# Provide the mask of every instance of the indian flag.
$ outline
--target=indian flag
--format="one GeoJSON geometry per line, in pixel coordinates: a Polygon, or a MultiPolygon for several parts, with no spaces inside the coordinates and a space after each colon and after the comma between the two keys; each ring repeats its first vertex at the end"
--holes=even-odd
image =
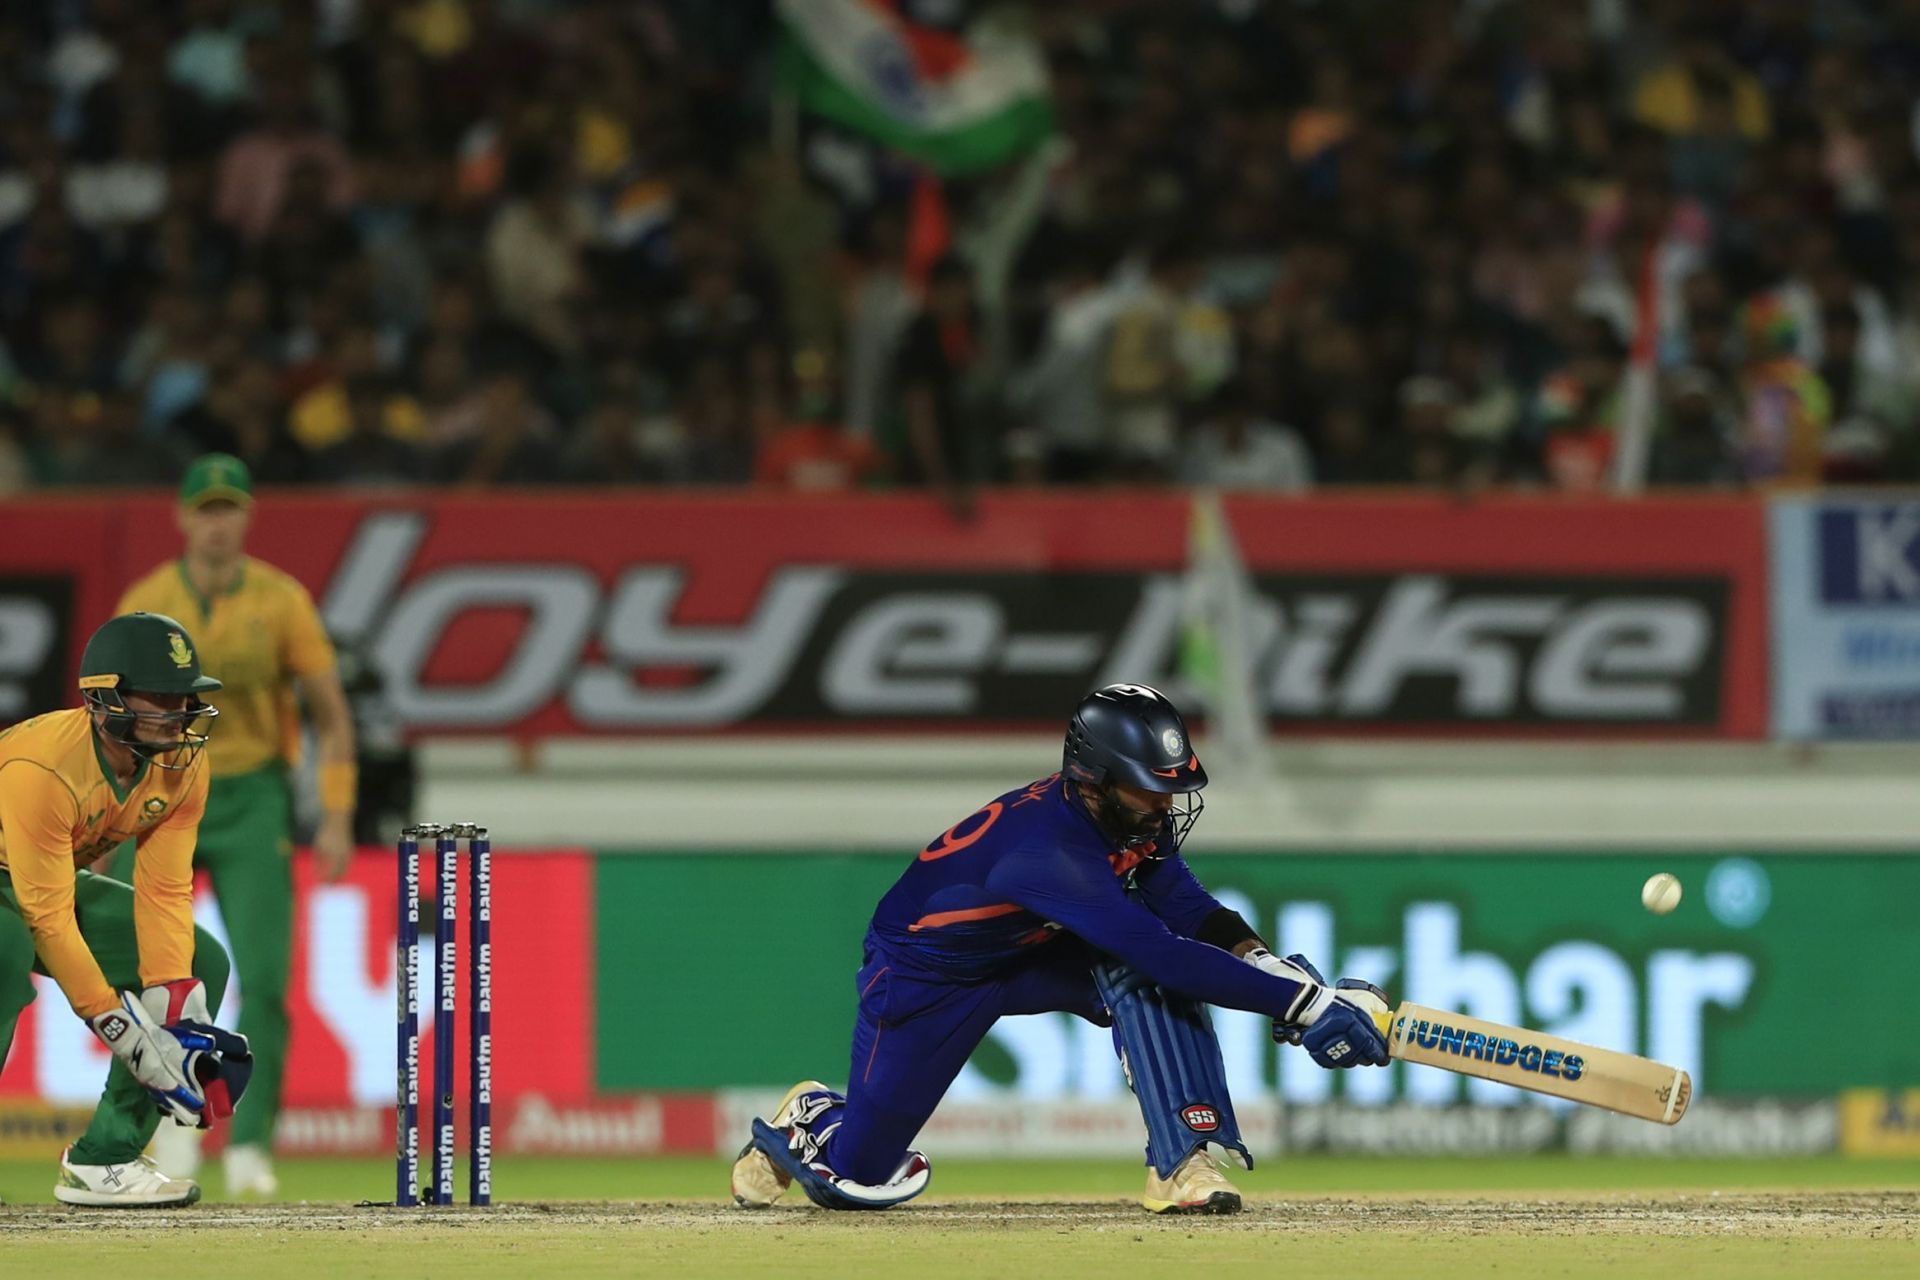
{"type": "Polygon", "coordinates": [[[888,0],[777,0],[783,30],[778,63],[781,82],[805,109],[920,159],[942,174],[961,174],[997,166],[1031,149],[1050,133],[1045,64],[1035,43],[1023,33],[999,24],[981,23],[962,37],[907,21],[888,0]]]}

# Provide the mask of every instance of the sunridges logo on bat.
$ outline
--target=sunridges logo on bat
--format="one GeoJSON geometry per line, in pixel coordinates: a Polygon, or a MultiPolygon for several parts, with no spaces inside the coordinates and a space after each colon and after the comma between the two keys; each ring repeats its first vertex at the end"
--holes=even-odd
{"type": "Polygon", "coordinates": [[[1219,1111],[1213,1105],[1202,1103],[1194,1103],[1183,1107],[1180,1113],[1183,1122],[1192,1130],[1203,1133],[1214,1132],[1220,1127],[1219,1111]]]}
{"type": "Polygon", "coordinates": [[[1422,1048],[1455,1054],[1462,1057],[1556,1077],[1570,1082],[1580,1080],[1585,1070],[1583,1056],[1545,1048],[1537,1044],[1522,1044],[1508,1038],[1492,1038],[1460,1027],[1422,1019],[1415,1020],[1402,1016],[1396,1020],[1394,1032],[1396,1041],[1418,1044],[1422,1048]]]}

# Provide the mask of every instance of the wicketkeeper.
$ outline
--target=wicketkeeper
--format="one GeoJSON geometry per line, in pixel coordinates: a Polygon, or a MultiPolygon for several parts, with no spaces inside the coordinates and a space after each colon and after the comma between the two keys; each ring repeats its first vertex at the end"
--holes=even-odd
{"type": "Polygon", "coordinates": [[[1275,1038],[1300,1045],[1324,1068],[1386,1064],[1386,1046],[1372,1016],[1388,1009],[1380,989],[1351,978],[1329,985],[1303,956],[1275,957],[1247,922],[1208,894],[1178,853],[1199,812],[1206,778],[1176,708],[1150,686],[1116,683],[1082,699],[1067,730],[1062,771],[994,799],[925,847],[879,904],[866,936],[846,1095],[805,1080],[788,1092],[770,1123],[758,1120],[732,1171],[732,1194],[741,1207],[768,1207],[796,1180],[815,1203],[830,1208],[881,1208],[902,1203],[926,1189],[931,1164],[909,1146],[986,1031],[1002,1016],[1064,1010],[1109,1027],[1146,1123],[1148,1171],[1142,1205],[1155,1213],[1232,1213],[1242,1202],[1207,1150],[1210,1142],[1252,1164],[1239,1134],[1206,1004],[1256,1011],[1273,1017],[1275,1038]]]}
{"type": "Polygon", "coordinates": [[[142,1152],[164,1117],[189,1127],[206,1127],[231,1113],[251,1075],[246,1039],[211,1025],[229,978],[229,959],[213,937],[194,926],[192,855],[207,792],[206,725],[217,712],[201,698],[222,686],[203,674],[188,631],[170,616],[138,613],[112,619],[93,634],[84,652],[79,683],[85,706],[37,716],[0,733],[0,1062],[6,1055],[20,1013],[35,997],[32,974],[48,974],[114,1055],[105,1091],[87,1131],[63,1153],[55,1197],[68,1204],[101,1206],[174,1205],[196,1202],[201,1190],[192,1180],[166,1178],[142,1152]],[[90,873],[85,867],[127,840],[136,842],[129,884],[90,873]]]}

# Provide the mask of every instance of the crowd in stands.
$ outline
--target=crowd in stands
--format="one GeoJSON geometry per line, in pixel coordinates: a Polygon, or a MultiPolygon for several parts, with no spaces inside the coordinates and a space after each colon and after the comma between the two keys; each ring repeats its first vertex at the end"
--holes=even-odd
{"type": "MultiPolygon", "coordinates": [[[[347,485],[625,483],[841,488],[932,484],[962,508],[978,484],[1194,483],[1285,491],[1357,484],[1591,490],[1608,485],[1639,384],[1650,389],[1650,482],[1723,487],[1920,480],[1920,1],[1395,0],[1082,0],[1023,8],[1048,65],[1053,136],[1026,157],[939,185],[912,159],[784,108],[771,59],[780,20],[771,5],[678,0],[51,0],[0,6],[0,493],[55,486],[171,483],[191,455],[217,448],[246,458],[262,483],[347,485]]],[[[917,21],[959,25],[974,5],[900,0],[917,21]]]]}

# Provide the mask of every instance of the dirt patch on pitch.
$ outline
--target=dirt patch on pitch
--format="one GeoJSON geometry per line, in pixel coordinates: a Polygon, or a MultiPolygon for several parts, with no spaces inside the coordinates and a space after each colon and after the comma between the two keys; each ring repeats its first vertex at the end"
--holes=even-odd
{"type": "Polygon", "coordinates": [[[873,1214],[829,1213],[801,1204],[753,1213],[711,1203],[511,1203],[484,1209],[458,1207],[428,1209],[335,1205],[203,1205],[181,1210],[79,1210],[57,1205],[0,1207],[0,1237],[84,1232],[149,1236],[155,1228],[246,1235],[312,1232],[486,1232],[491,1228],[519,1229],[672,1230],[823,1235],[852,1231],[910,1235],[963,1228],[992,1230],[1113,1231],[1170,1230],[1375,1237],[1382,1231],[1463,1236],[1527,1234],[1637,1236],[1761,1235],[1816,1239],[1855,1238],[1920,1239],[1920,1192],[1804,1192],[1521,1199],[1396,1197],[1253,1201],[1239,1216],[1155,1218],[1125,1201],[936,1202],[873,1214]]]}

